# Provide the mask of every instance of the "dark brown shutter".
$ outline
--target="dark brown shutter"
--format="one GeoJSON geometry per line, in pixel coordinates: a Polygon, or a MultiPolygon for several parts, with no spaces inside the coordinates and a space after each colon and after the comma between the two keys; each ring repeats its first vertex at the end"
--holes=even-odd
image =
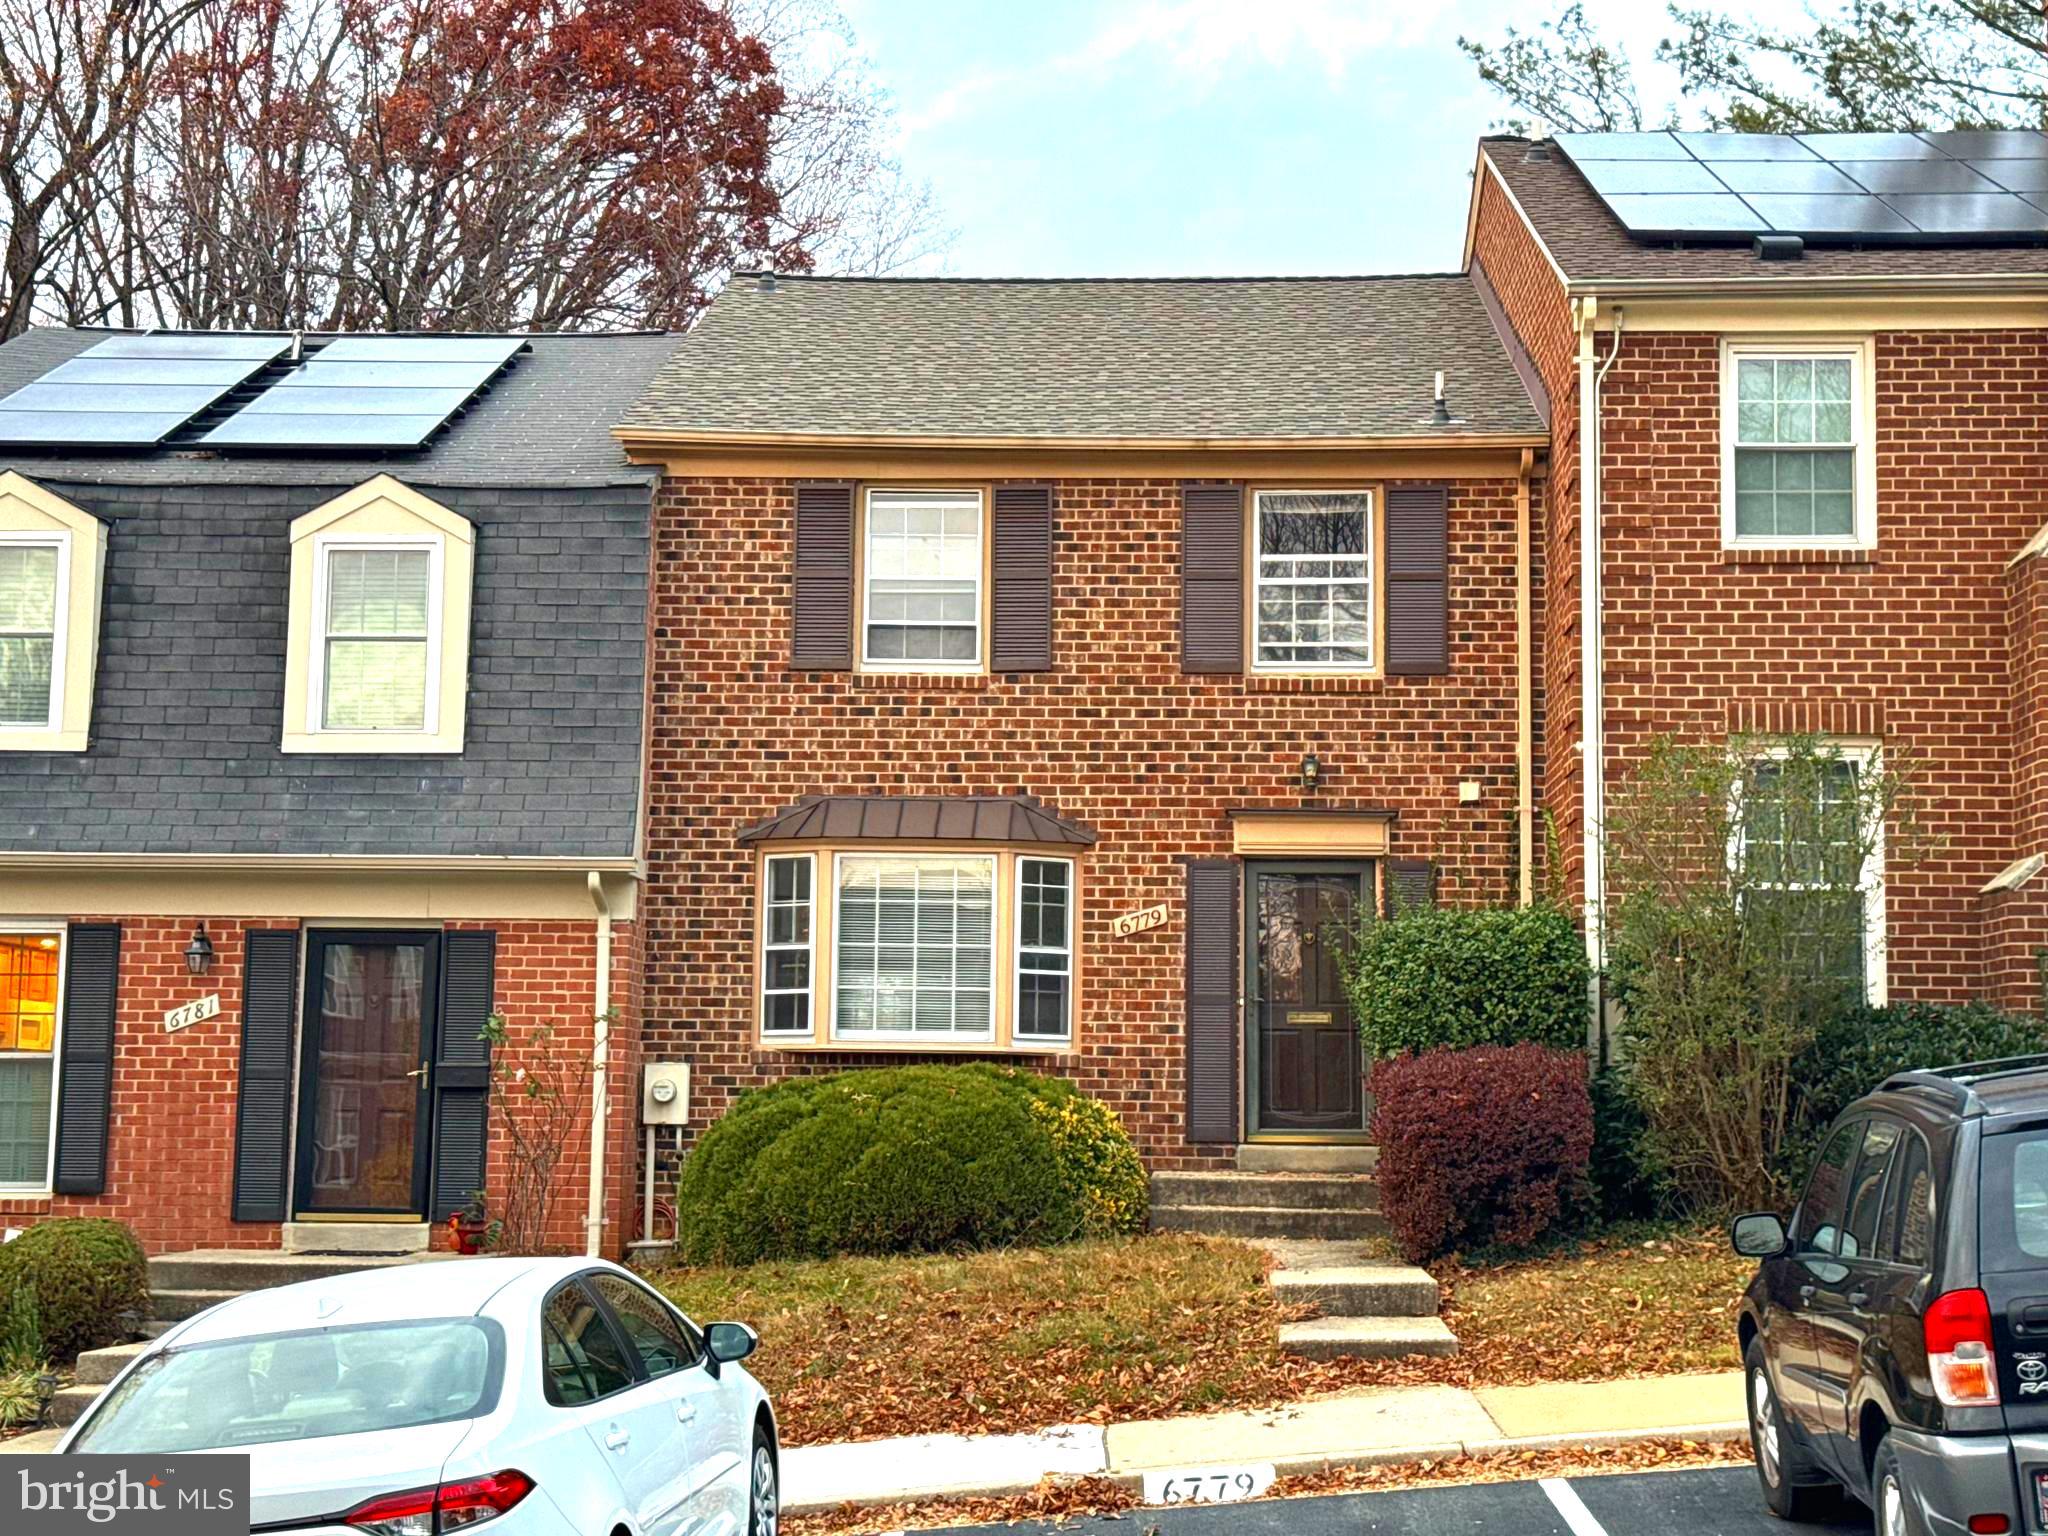
{"type": "Polygon", "coordinates": [[[118,925],[71,925],[66,942],[58,1112],[53,1190],[61,1195],[96,1195],[104,1192],[106,1185],[120,938],[118,925]]]}
{"type": "Polygon", "coordinates": [[[1389,864],[1388,901],[1390,913],[1396,913],[1408,907],[1426,907],[1434,905],[1435,871],[1431,861],[1424,859],[1392,859],[1389,864]]]}
{"type": "Polygon", "coordinates": [[[434,1133],[429,1217],[437,1222],[461,1211],[475,1191],[485,1188],[489,1123],[490,1045],[482,1033],[494,1004],[495,933],[487,931],[458,931],[443,934],[440,949],[440,1006],[433,1067],[434,1133]]]}
{"type": "Polygon", "coordinates": [[[1045,484],[997,485],[993,495],[993,603],[992,670],[998,672],[1047,671],[1052,667],[1052,486],[1045,484]]]}
{"type": "Polygon", "coordinates": [[[1238,1138],[1239,1087],[1237,1006],[1238,904],[1239,865],[1229,860],[1193,860],[1187,866],[1187,955],[1186,1008],[1187,1022],[1188,1140],[1193,1143],[1235,1143],[1238,1138]]]}
{"type": "Polygon", "coordinates": [[[1185,673],[1241,673],[1244,669],[1245,614],[1244,601],[1244,508],[1242,487],[1235,485],[1187,485],[1182,488],[1182,658],[1185,673]]]}
{"type": "Polygon", "coordinates": [[[285,1221],[289,1172],[289,1130],[292,1093],[291,1070],[299,933],[289,930],[253,930],[246,935],[234,1169],[231,1214],[235,1221],[285,1221]]]}
{"type": "Polygon", "coordinates": [[[796,487],[792,666],[799,669],[851,670],[853,654],[854,486],[846,482],[803,482],[796,487]]]}
{"type": "Polygon", "coordinates": [[[1386,527],[1386,672],[1390,675],[1427,675],[1448,673],[1448,585],[1447,492],[1443,486],[1400,486],[1387,492],[1386,527]]]}

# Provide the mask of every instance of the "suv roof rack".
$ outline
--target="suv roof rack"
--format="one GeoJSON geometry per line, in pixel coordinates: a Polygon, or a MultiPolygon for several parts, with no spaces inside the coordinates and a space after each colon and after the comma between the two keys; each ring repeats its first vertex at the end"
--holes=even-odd
{"type": "Polygon", "coordinates": [[[1931,1069],[1912,1070],[1891,1074],[1879,1090],[1923,1089],[1939,1093],[1960,1113],[1966,1115],[1983,1114],[1983,1104],[1973,1085],[1986,1080],[2048,1067],[2048,1052],[1953,1064],[1931,1069]]]}

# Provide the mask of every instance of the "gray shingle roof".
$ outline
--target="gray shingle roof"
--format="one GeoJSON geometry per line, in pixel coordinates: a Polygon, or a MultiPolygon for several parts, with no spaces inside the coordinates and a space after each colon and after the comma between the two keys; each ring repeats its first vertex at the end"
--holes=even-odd
{"type": "Polygon", "coordinates": [[[738,840],[744,843],[814,839],[873,840],[934,840],[972,842],[1061,844],[1086,847],[1097,840],[1093,830],[1058,815],[1031,796],[817,796],[808,796],[740,832],[738,840]]]}
{"type": "MultiPolygon", "coordinates": [[[[530,347],[471,409],[417,452],[387,455],[216,455],[185,450],[57,453],[0,447],[0,469],[12,468],[34,479],[111,484],[354,485],[382,470],[418,486],[577,486],[648,483],[654,471],[629,465],[611,430],[683,340],[672,334],[573,335],[533,335],[530,347]]],[[[94,329],[35,329],[0,347],[0,397],[117,332],[94,329]]]]}
{"type": "Polygon", "coordinates": [[[1696,245],[1648,244],[1635,241],[1554,143],[1496,136],[1481,145],[1548,250],[1571,282],[1604,279],[1745,279],[1788,282],[1830,277],[2048,274],[2048,245],[1880,247],[1809,246],[1799,261],[1767,264],[1758,260],[1749,244],[1696,245]]]}
{"type": "Polygon", "coordinates": [[[1045,439],[1388,438],[1542,433],[1543,426],[1464,275],[1294,279],[1016,280],[777,278],[771,288],[744,273],[729,284],[624,420],[626,426],[660,432],[1045,439]],[[1457,424],[1448,430],[1431,423],[1433,373],[1441,368],[1457,424]]]}

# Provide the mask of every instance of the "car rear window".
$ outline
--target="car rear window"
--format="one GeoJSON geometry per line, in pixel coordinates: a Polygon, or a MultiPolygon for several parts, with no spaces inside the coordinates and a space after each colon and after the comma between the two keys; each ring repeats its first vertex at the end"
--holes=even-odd
{"type": "Polygon", "coordinates": [[[495,1403],[503,1367],[502,1330],[484,1319],[469,1318],[370,1325],[262,1336],[171,1349],[147,1359],[114,1390],[71,1448],[75,1452],[169,1453],[405,1428],[486,1414],[495,1403]]]}
{"type": "Polygon", "coordinates": [[[1983,1142],[1980,1204],[1980,1240],[1983,1250],[1983,1268],[1995,1272],[2048,1267],[2048,1127],[1987,1136],[1983,1142]]]}

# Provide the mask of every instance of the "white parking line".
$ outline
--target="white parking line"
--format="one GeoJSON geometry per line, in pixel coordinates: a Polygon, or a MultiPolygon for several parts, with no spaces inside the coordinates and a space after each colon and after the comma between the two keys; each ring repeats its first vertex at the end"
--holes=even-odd
{"type": "Polygon", "coordinates": [[[1541,1479],[1538,1484],[1564,1519],[1574,1536],[1609,1536],[1604,1528],[1587,1508],[1576,1493],[1564,1479],[1541,1479]]]}

